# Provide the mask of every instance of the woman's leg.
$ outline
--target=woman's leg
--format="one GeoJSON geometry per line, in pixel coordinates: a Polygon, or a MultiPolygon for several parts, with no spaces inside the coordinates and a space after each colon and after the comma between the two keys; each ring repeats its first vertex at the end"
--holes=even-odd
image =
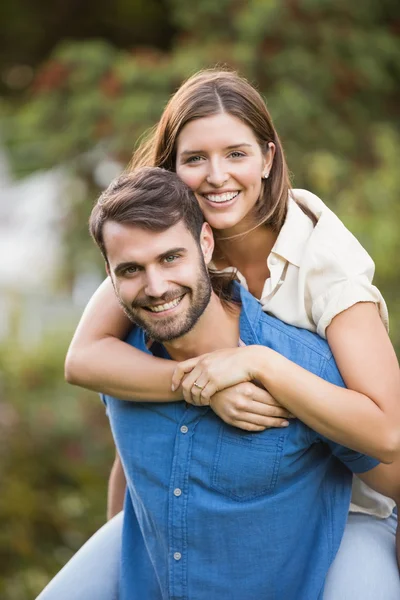
{"type": "Polygon", "coordinates": [[[36,600],[117,600],[118,596],[123,512],[121,512],[108,522],[88,540],[46,587],[36,600]]]}
{"type": "Polygon", "coordinates": [[[400,577],[395,555],[395,536],[397,524],[397,518],[396,513],[386,519],[381,519],[367,515],[355,513],[350,513],[343,538],[337,555],[328,573],[323,600],[400,600],[400,577]]]}

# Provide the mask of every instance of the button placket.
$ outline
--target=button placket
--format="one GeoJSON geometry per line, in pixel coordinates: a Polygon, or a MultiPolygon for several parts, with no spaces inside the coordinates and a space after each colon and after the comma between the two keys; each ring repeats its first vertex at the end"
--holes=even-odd
{"type": "MultiPolygon", "coordinates": [[[[186,598],[187,559],[186,561],[187,543],[187,495],[185,492],[187,485],[191,453],[192,439],[192,435],[187,435],[189,432],[189,427],[181,422],[177,432],[176,437],[172,476],[170,483],[170,493],[172,497],[170,502],[169,535],[171,556],[170,585],[170,593],[172,597],[186,598]]],[[[188,416],[186,411],[185,419],[188,416]]]]}
{"type": "Polygon", "coordinates": [[[268,260],[268,265],[270,269],[270,276],[265,283],[261,298],[262,303],[266,303],[266,302],[271,300],[273,296],[277,293],[283,283],[285,279],[289,264],[287,261],[276,256],[271,256],[268,260]]]}

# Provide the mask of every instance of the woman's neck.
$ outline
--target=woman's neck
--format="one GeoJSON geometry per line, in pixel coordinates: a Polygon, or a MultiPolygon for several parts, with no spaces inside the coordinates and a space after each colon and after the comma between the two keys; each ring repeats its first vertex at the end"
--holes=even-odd
{"type": "Polygon", "coordinates": [[[217,266],[234,266],[241,272],[245,271],[250,268],[254,268],[258,264],[266,264],[266,260],[272,249],[278,236],[278,234],[266,226],[261,225],[252,231],[230,239],[224,239],[224,234],[219,232],[215,234],[217,245],[216,256],[215,261],[217,266]]]}
{"type": "Polygon", "coordinates": [[[247,234],[233,238],[218,241],[217,236],[217,248],[214,261],[217,268],[221,269],[230,266],[236,267],[245,279],[249,290],[256,298],[261,298],[266,280],[270,277],[270,273],[267,263],[267,259],[275,243],[278,234],[265,226],[262,225],[247,234]]]}

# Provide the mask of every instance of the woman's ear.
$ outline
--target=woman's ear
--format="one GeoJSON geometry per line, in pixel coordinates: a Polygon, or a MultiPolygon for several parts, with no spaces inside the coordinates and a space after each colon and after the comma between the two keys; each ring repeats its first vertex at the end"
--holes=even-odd
{"type": "Polygon", "coordinates": [[[273,163],[274,158],[276,149],[275,145],[273,142],[269,142],[268,145],[268,150],[265,155],[264,159],[262,175],[263,178],[267,179],[271,170],[273,163]]]}
{"type": "Polygon", "coordinates": [[[207,266],[211,262],[214,249],[214,238],[212,230],[209,224],[205,222],[202,227],[200,238],[200,245],[204,260],[207,266]]]}

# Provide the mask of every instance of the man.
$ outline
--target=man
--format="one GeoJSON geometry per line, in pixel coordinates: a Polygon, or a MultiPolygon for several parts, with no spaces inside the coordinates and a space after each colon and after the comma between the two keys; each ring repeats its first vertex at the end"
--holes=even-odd
{"type": "MultiPolygon", "coordinates": [[[[398,499],[400,491],[389,479],[392,465],[378,465],[375,460],[342,447],[317,434],[299,420],[287,427],[252,434],[226,425],[209,407],[190,406],[181,403],[132,403],[105,396],[106,403],[115,440],[127,478],[121,566],[120,599],[273,600],[312,600],[322,598],[325,576],[339,546],[350,503],[351,470],[384,493],[398,499]]],[[[158,169],[144,169],[119,178],[102,196],[91,214],[90,231],[102,252],[119,301],[136,327],[128,341],[144,352],[181,361],[209,352],[238,345],[271,347],[294,362],[337,385],[344,385],[326,343],[314,334],[288,326],[263,313],[257,300],[234,282],[224,288],[224,301],[213,291],[206,265],[212,260],[213,236],[191,191],[172,173],[158,169]]],[[[254,353],[256,379],[262,379],[262,364],[254,353]]]]}

